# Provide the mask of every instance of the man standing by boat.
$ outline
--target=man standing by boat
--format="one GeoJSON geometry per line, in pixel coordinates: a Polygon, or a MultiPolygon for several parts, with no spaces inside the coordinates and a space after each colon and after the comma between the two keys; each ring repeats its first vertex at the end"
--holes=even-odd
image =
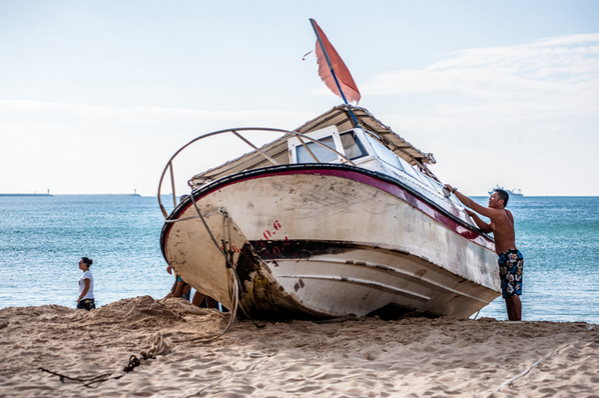
{"type": "Polygon", "coordinates": [[[446,183],[445,187],[452,193],[467,207],[476,211],[465,210],[473,219],[479,228],[486,233],[493,233],[495,240],[495,249],[499,257],[498,261],[501,281],[502,295],[505,300],[509,321],[521,321],[521,303],[520,298],[522,287],[523,255],[516,249],[515,241],[514,219],[510,211],[505,209],[508,202],[509,196],[507,192],[501,189],[495,189],[489,198],[488,207],[481,206],[468,197],[462,194],[450,185],[446,183]],[[480,214],[490,219],[490,223],[484,222],[476,213],[480,214]]]}

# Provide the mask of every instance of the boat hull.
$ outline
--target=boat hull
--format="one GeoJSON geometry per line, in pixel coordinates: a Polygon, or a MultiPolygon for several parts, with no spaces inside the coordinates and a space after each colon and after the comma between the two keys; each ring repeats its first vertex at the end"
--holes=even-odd
{"type": "Polygon", "coordinates": [[[242,284],[240,305],[246,315],[254,317],[336,317],[350,315],[360,316],[378,312],[393,316],[412,314],[445,315],[467,317],[499,296],[499,279],[493,242],[486,236],[464,225],[397,181],[352,166],[316,167],[282,167],[240,174],[197,191],[174,211],[162,233],[162,248],[166,259],[188,284],[230,307],[234,267],[242,284]],[[230,257],[229,269],[222,251],[230,257]]]}

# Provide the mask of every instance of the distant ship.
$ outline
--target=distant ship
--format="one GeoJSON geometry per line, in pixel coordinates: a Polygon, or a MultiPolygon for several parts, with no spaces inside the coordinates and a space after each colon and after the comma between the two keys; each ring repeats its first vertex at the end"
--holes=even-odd
{"type": "Polygon", "coordinates": [[[489,195],[491,195],[496,189],[500,189],[506,191],[511,196],[519,196],[519,197],[523,196],[521,189],[517,189],[515,188],[511,190],[497,185],[497,186],[489,191],[489,195]]]}

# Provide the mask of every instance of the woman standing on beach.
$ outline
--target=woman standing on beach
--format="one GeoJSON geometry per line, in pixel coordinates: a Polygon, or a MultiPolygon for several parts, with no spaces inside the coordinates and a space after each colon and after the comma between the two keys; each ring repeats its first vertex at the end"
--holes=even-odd
{"type": "Polygon", "coordinates": [[[89,268],[93,264],[93,260],[86,257],[82,257],[79,263],[79,267],[83,272],[83,274],[79,280],[79,296],[77,300],[77,308],[82,309],[88,310],[95,309],[95,303],[93,291],[93,278],[89,268]]]}

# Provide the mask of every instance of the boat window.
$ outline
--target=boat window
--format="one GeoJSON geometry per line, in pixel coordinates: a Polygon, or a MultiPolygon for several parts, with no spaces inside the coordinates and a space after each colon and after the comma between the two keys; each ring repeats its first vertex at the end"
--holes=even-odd
{"type": "Polygon", "coordinates": [[[378,157],[384,162],[400,170],[405,172],[406,174],[419,181],[422,181],[422,179],[418,172],[407,162],[396,155],[382,144],[376,140],[368,136],[369,141],[374,149],[378,157]]]}
{"type": "MultiPolygon", "coordinates": [[[[306,145],[318,160],[319,162],[328,163],[333,162],[338,160],[338,155],[334,152],[329,150],[314,142],[306,142],[306,145]]],[[[315,161],[304,145],[298,145],[296,148],[296,157],[298,163],[315,163],[315,161]]],[[[331,149],[335,149],[335,144],[332,136],[328,136],[317,140],[331,149]]]]}
{"type": "Polygon", "coordinates": [[[368,155],[368,154],[363,145],[356,135],[354,131],[350,131],[340,135],[341,141],[344,151],[346,157],[351,160],[361,158],[368,155]]]}
{"type": "Polygon", "coordinates": [[[398,157],[391,151],[383,145],[376,140],[370,137],[368,137],[369,142],[375,151],[378,158],[384,162],[400,170],[400,172],[403,168],[399,161],[398,157]]]}
{"type": "Polygon", "coordinates": [[[433,179],[427,175],[421,172],[420,176],[422,181],[432,188],[437,192],[442,193],[443,185],[433,179]]]}
{"type": "Polygon", "coordinates": [[[415,179],[419,181],[421,181],[420,175],[419,174],[409,163],[402,159],[399,159],[402,164],[404,167],[403,168],[406,173],[415,179]]]}

